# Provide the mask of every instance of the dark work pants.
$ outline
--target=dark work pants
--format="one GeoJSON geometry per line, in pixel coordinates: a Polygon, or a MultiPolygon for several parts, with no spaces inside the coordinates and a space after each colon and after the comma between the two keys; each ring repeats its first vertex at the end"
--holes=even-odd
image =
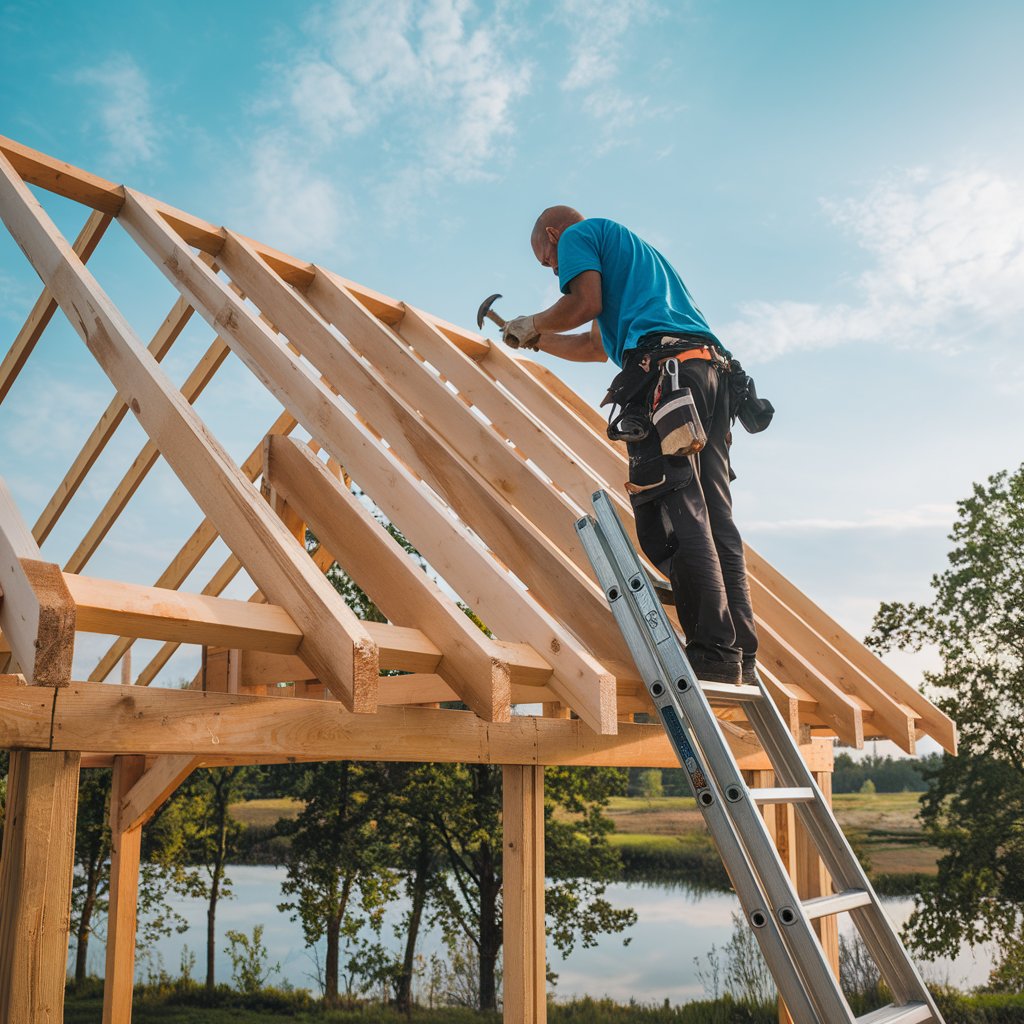
{"type": "Polygon", "coordinates": [[[756,653],[757,641],[741,538],[733,520],[730,487],[728,394],[726,380],[710,362],[693,359],[680,363],[680,384],[691,388],[697,410],[709,438],[703,450],[689,459],[692,473],[668,473],[667,492],[634,501],[638,538],[645,554],[670,578],[680,619],[689,646],[730,662],[756,653]]]}

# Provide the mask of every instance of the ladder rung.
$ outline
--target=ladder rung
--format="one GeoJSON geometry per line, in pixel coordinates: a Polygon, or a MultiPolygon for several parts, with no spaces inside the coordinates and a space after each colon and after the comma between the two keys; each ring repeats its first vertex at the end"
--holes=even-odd
{"type": "Polygon", "coordinates": [[[815,919],[851,910],[863,906],[868,905],[872,902],[870,894],[862,889],[850,889],[839,893],[806,900],[802,904],[809,919],[815,919]]]}
{"type": "Polygon", "coordinates": [[[762,692],[758,686],[740,685],[704,680],[700,680],[700,685],[704,693],[710,699],[740,702],[745,702],[762,699],[762,692]]]}
{"type": "Polygon", "coordinates": [[[936,1020],[931,1010],[925,1003],[913,1002],[900,1006],[890,1004],[863,1016],[856,1017],[856,1024],[922,1024],[936,1020]]]}
{"type": "Polygon", "coordinates": [[[768,804],[811,802],[814,798],[813,789],[807,788],[792,787],[790,788],[758,788],[750,790],[751,798],[759,805],[768,804]]]}

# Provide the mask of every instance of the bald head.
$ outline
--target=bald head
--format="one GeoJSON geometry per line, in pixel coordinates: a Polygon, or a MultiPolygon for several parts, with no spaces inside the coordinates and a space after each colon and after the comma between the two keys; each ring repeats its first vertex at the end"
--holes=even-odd
{"type": "Polygon", "coordinates": [[[551,228],[559,234],[567,227],[584,220],[583,215],[573,208],[562,205],[546,208],[538,218],[534,226],[531,236],[531,244],[535,253],[542,247],[547,236],[547,229],[551,228]]]}

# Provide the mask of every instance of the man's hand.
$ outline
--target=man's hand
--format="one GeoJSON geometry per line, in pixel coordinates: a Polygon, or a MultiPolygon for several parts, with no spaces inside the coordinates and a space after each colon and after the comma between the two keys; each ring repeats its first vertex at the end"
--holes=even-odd
{"type": "Polygon", "coordinates": [[[534,316],[520,316],[506,322],[502,335],[502,340],[512,348],[522,348],[537,351],[540,332],[534,327],[534,316]]]}

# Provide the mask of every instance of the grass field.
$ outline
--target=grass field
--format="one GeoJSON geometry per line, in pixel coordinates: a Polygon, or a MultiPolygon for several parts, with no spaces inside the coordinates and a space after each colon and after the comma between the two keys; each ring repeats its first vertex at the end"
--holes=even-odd
{"type": "MultiPolygon", "coordinates": [[[[860,854],[868,859],[872,876],[934,874],[939,851],[923,842],[920,823],[916,819],[920,793],[872,794],[835,794],[833,802],[838,821],[860,854]]],[[[633,862],[646,864],[695,863],[706,857],[718,859],[694,799],[687,797],[613,797],[607,812],[617,828],[610,840],[633,862]]],[[[282,818],[295,818],[303,804],[291,798],[254,800],[232,805],[232,814],[242,825],[266,829],[282,818]]]]}
{"type": "MultiPolygon", "coordinates": [[[[836,816],[845,832],[859,851],[869,859],[872,874],[934,874],[939,851],[924,843],[920,824],[916,819],[920,793],[870,794],[836,794],[833,800],[836,816]]],[[[617,829],[613,841],[635,845],[645,843],[653,850],[672,838],[706,836],[706,829],[693,799],[688,797],[633,798],[617,797],[612,799],[608,812],[617,829]]]]}

